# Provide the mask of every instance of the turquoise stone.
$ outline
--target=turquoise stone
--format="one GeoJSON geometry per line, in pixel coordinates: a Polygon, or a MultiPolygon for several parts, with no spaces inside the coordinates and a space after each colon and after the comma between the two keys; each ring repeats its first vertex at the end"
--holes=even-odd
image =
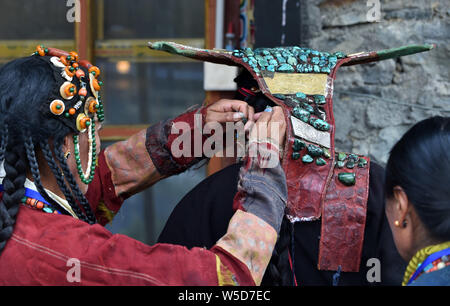
{"type": "Polygon", "coordinates": [[[262,60],[258,60],[258,64],[262,67],[265,67],[269,65],[267,61],[264,59],[260,59],[262,60]]]}
{"type": "Polygon", "coordinates": [[[353,169],[355,166],[355,161],[351,159],[350,158],[347,162],[346,167],[349,169],[353,169]]]}
{"type": "Polygon", "coordinates": [[[364,168],[366,167],[368,162],[367,161],[366,159],[362,158],[360,158],[358,163],[358,167],[360,168],[364,168]]]}
{"type": "Polygon", "coordinates": [[[323,148],[323,156],[328,159],[331,158],[331,154],[329,149],[325,148],[323,148]]]}
{"type": "Polygon", "coordinates": [[[300,154],[299,152],[293,152],[292,155],[292,159],[297,160],[299,159],[301,155],[300,154]]]}
{"type": "Polygon", "coordinates": [[[302,99],[306,99],[307,95],[301,92],[297,92],[296,95],[296,97],[302,99]]]}
{"type": "Polygon", "coordinates": [[[306,63],[308,58],[307,59],[307,55],[303,54],[301,55],[299,56],[301,57],[299,57],[302,62],[306,63]]]}
{"type": "Polygon", "coordinates": [[[247,56],[253,56],[254,54],[253,50],[250,48],[246,48],[245,51],[244,51],[247,56]]]}
{"type": "Polygon", "coordinates": [[[338,58],[343,58],[347,56],[342,52],[338,51],[340,52],[336,52],[334,55],[338,58]]]}
{"type": "Polygon", "coordinates": [[[344,172],[338,174],[338,178],[340,182],[347,186],[352,186],[356,184],[356,177],[354,173],[348,173],[344,172]]]}
{"type": "Polygon", "coordinates": [[[328,67],[322,67],[321,70],[322,73],[330,73],[331,71],[332,70],[328,67]]]}
{"type": "Polygon", "coordinates": [[[312,163],[314,160],[310,155],[306,154],[302,157],[302,162],[306,164],[312,163]]]}
{"type": "Polygon", "coordinates": [[[337,62],[337,57],[335,56],[330,56],[328,59],[329,63],[332,63],[334,66],[337,62]]]}
{"type": "Polygon", "coordinates": [[[321,105],[325,104],[326,102],[325,96],[321,95],[314,95],[314,100],[316,104],[321,105]]]}
{"type": "Polygon", "coordinates": [[[337,161],[336,165],[337,165],[338,168],[343,168],[345,166],[345,162],[343,161],[337,161]]]}
{"type": "Polygon", "coordinates": [[[308,103],[302,102],[301,101],[300,105],[302,108],[310,113],[314,113],[314,108],[310,105],[308,103]]]}
{"type": "Polygon", "coordinates": [[[346,153],[342,152],[339,152],[338,155],[337,159],[340,161],[345,161],[345,160],[347,157],[346,153]]]}
{"type": "Polygon", "coordinates": [[[43,210],[44,212],[49,213],[53,213],[54,212],[51,208],[47,207],[44,207],[43,210]]]}
{"type": "Polygon", "coordinates": [[[286,96],[282,94],[274,94],[273,96],[278,99],[285,100],[286,98],[286,96]]]}
{"type": "Polygon", "coordinates": [[[317,158],[316,161],[316,165],[321,166],[323,166],[327,164],[327,162],[322,158],[317,158]]]}
{"type": "Polygon", "coordinates": [[[313,145],[308,145],[307,148],[308,154],[314,157],[319,157],[323,155],[323,149],[317,146],[313,145]]]}
{"type": "Polygon", "coordinates": [[[280,72],[293,72],[295,71],[294,67],[288,64],[283,64],[277,68],[277,71],[280,72]]]}
{"type": "Polygon", "coordinates": [[[360,159],[359,158],[356,154],[349,154],[348,156],[349,160],[351,160],[355,162],[356,162],[360,159]]]}
{"type": "Polygon", "coordinates": [[[298,139],[294,139],[293,150],[297,152],[300,151],[306,147],[305,143],[302,141],[298,139]]]}
{"type": "Polygon", "coordinates": [[[289,58],[288,56],[287,63],[293,66],[297,65],[297,59],[295,57],[291,56],[289,58]]]}
{"type": "Polygon", "coordinates": [[[311,59],[311,63],[315,64],[319,64],[320,58],[318,57],[314,57],[312,58],[311,59]]]}
{"type": "Polygon", "coordinates": [[[239,58],[243,56],[243,54],[237,50],[236,49],[233,53],[233,57],[234,56],[239,58]]]}
{"type": "Polygon", "coordinates": [[[295,107],[292,112],[292,113],[294,116],[302,121],[307,123],[308,122],[310,117],[310,113],[307,111],[301,108],[297,107],[295,107]]]}
{"type": "Polygon", "coordinates": [[[328,131],[330,129],[330,125],[325,121],[321,119],[317,119],[311,118],[310,120],[310,124],[315,128],[318,130],[323,131],[328,131]]]}
{"type": "Polygon", "coordinates": [[[282,64],[286,63],[286,59],[285,58],[281,56],[277,56],[276,59],[278,62],[278,63],[282,64]]]}
{"type": "Polygon", "coordinates": [[[269,61],[269,65],[272,65],[277,66],[278,65],[278,61],[274,59],[270,60],[269,61]]]}
{"type": "Polygon", "coordinates": [[[275,72],[275,66],[273,65],[268,65],[266,69],[266,70],[271,72],[275,72]]]}
{"type": "Polygon", "coordinates": [[[257,61],[264,60],[263,56],[262,56],[258,54],[254,56],[257,61]]]}

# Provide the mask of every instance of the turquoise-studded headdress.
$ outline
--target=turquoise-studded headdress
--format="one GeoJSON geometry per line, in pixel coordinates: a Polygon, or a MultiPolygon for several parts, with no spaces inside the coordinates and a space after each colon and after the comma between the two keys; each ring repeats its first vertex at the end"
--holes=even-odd
{"type": "Polygon", "coordinates": [[[364,52],[348,55],[341,52],[330,53],[295,46],[289,47],[248,49],[229,51],[200,49],[169,42],[149,42],[150,48],[209,62],[240,67],[247,70],[257,82],[262,93],[274,103],[282,107],[288,120],[287,135],[282,165],[286,175],[288,190],[287,216],[292,222],[317,220],[322,217],[322,227],[318,265],[321,270],[341,270],[345,272],[354,272],[359,270],[364,232],[369,183],[369,158],[356,154],[335,151],[334,139],[335,131],[335,123],[333,111],[333,85],[338,67],[366,63],[404,56],[433,49],[435,45],[413,45],[374,52],[364,52]]]}

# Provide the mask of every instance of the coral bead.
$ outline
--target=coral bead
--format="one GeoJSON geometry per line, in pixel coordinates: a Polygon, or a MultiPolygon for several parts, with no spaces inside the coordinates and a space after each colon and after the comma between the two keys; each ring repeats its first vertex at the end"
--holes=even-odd
{"type": "Polygon", "coordinates": [[[83,70],[82,69],[78,69],[75,74],[77,77],[77,78],[81,79],[80,78],[85,76],[85,74],[83,70]]]}
{"type": "Polygon", "coordinates": [[[94,72],[95,77],[97,78],[100,74],[100,69],[98,67],[94,66],[93,66],[89,68],[88,72],[90,73],[94,72]]]}
{"type": "Polygon", "coordinates": [[[65,66],[68,66],[69,64],[67,60],[66,56],[62,56],[61,55],[60,60],[65,66]]]}
{"type": "Polygon", "coordinates": [[[69,110],[69,114],[72,115],[74,115],[76,112],[75,108],[70,108],[69,110]]]}
{"type": "Polygon", "coordinates": [[[61,115],[65,110],[65,105],[63,101],[59,100],[55,100],[50,103],[50,110],[52,114],[57,115],[61,115]]]}
{"type": "Polygon", "coordinates": [[[40,56],[45,56],[45,49],[40,45],[39,44],[36,48],[37,53],[38,52],[40,56]]]}
{"type": "Polygon", "coordinates": [[[87,94],[87,89],[85,88],[81,88],[78,93],[80,96],[86,96],[87,94]]]}
{"type": "Polygon", "coordinates": [[[100,91],[101,88],[99,83],[97,79],[95,79],[91,82],[93,82],[92,84],[95,91],[100,91]]]}
{"type": "Polygon", "coordinates": [[[78,57],[79,57],[77,52],[73,51],[72,51],[68,53],[70,54],[68,55],[70,55],[72,60],[77,61],[78,61],[78,57]]]}
{"type": "Polygon", "coordinates": [[[70,69],[68,65],[65,69],[65,73],[70,77],[73,77],[74,75],[74,74],[70,69]]]}

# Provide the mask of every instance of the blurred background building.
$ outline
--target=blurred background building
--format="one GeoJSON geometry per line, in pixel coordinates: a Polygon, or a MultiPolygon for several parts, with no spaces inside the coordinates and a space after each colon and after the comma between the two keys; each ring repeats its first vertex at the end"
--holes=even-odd
{"type": "MultiPolygon", "coordinates": [[[[450,115],[450,9],[448,0],[418,1],[386,0],[309,0],[103,0],[0,0],[0,65],[15,58],[30,55],[38,43],[66,50],[77,50],[82,58],[87,58],[100,67],[104,84],[102,94],[105,105],[106,121],[102,136],[103,146],[122,140],[153,123],[178,115],[192,105],[213,102],[222,97],[232,97],[233,91],[215,90],[205,77],[203,63],[159,52],[151,51],[147,48],[147,41],[166,40],[198,47],[215,48],[268,47],[298,45],[323,51],[352,53],[396,47],[408,44],[437,43],[437,50],[408,57],[361,66],[340,68],[335,85],[334,108],[337,128],[336,143],[338,149],[366,154],[381,164],[385,162],[390,148],[409,127],[420,120],[433,115],[450,115]]],[[[165,180],[128,200],[108,228],[113,232],[126,234],[146,243],[154,243],[176,203],[203,178],[228,164],[229,160],[214,158],[209,164],[165,180]]]]}

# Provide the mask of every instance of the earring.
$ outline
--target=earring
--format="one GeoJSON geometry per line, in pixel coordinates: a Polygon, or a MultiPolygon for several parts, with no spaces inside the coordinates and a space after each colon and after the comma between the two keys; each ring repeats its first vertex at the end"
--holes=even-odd
{"type": "Polygon", "coordinates": [[[64,153],[64,158],[67,160],[69,157],[71,153],[72,152],[68,151],[64,153]]]}
{"type": "MultiPolygon", "coordinates": [[[[400,221],[396,220],[394,223],[394,224],[396,227],[400,227],[400,221]]],[[[406,228],[407,227],[407,223],[406,220],[403,220],[402,225],[403,228],[406,228]]]]}

